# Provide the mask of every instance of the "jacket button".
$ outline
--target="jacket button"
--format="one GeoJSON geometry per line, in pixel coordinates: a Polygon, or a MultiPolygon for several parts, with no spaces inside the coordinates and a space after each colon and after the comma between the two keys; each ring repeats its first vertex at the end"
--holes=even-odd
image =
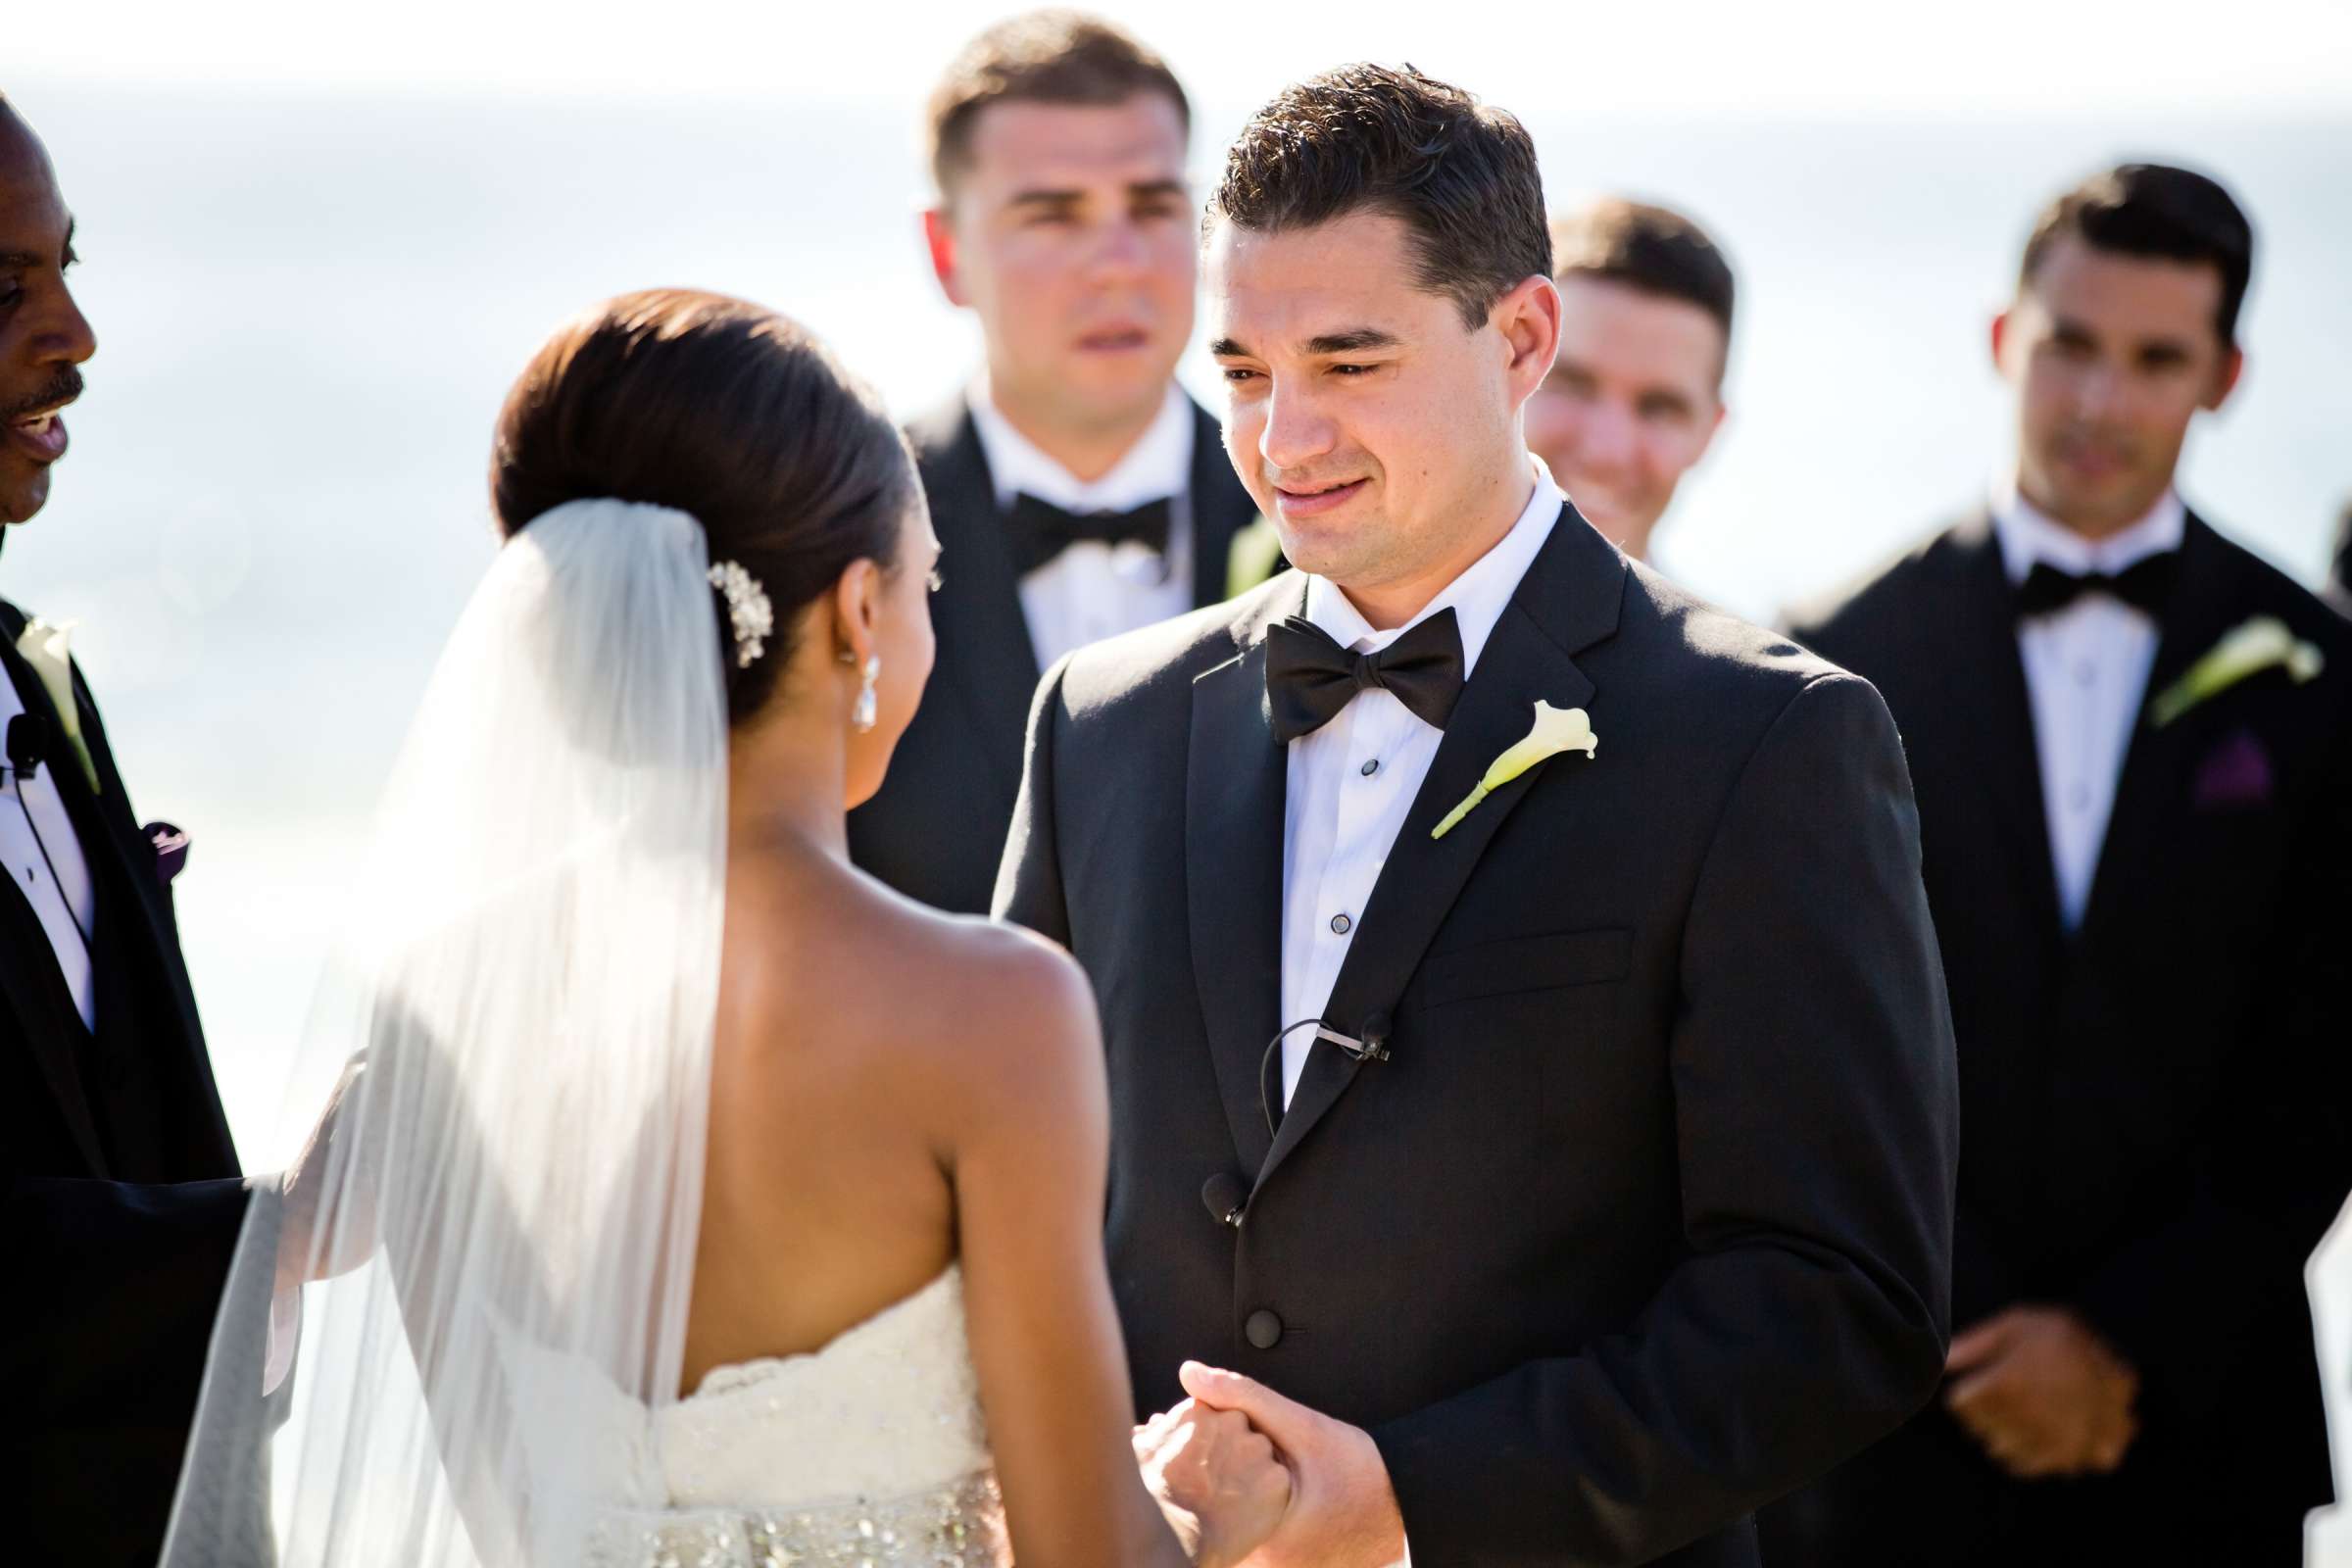
{"type": "Polygon", "coordinates": [[[1268,1309],[1259,1309],[1250,1314],[1245,1324],[1245,1336],[1252,1347],[1259,1349],[1270,1349],[1278,1344],[1284,1332],[1283,1322],[1276,1313],[1268,1309]]]}

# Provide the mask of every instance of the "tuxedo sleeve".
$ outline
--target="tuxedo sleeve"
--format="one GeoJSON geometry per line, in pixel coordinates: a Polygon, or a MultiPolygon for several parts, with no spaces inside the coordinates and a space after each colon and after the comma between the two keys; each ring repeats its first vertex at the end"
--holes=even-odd
{"type": "Polygon", "coordinates": [[[1055,828],[1056,755],[1058,732],[1067,717],[1062,692],[1067,657],[1049,671],[1035,695],[1028,724],[1023,773],[992,904],[993,917],[1026,927],[1066,946],[1070,932],[1055,828]]]}
{"type": "Polygon", "coordinates": [[[80,1179],[18,1177],[8,1182],[3,1244],[19,1281],[13,1292],[16,1324],[0,1348],[0,1385],[9,1389],[12,1423],[25,1449],[9,1460],[19,1478],[47,1476],[71,1490],[89,1474],[115,1473],[130,1494],[157,1487],[166,1501],[178,1469],[220,1297],[246,1211],[248,1193],[242,1178],[146,1186],[80,1179]]]}
{"type": "Polygon", "coordinates": [[[2265,912],[2267,963],[2253,984],[2257,1000],[2245,1038],[2230,1042],[2232,1069],[2220,1080],[2187,1200],[2178,1211],[2094,1264],[2074,1305],[2134,1364],[2141,1377],[2141,1405],[2151,1424],[2196,1425],[2215,1415],[2254,1340],[2303,1302],[2305,1265],[2352,1189],[2352,1053],[2345,1048],[2344,1004],[2352,989],[2352,902],[2343,895],[2345,868],[2352,865],[2352,724],[2340,708],[2323,775],[2309,793],[2314,807],[2285,858],[2291,872],[2280,907],[2265,912]]]}
{"type": "Polygon", "coordinates": [[[1578,1354],[1540,1360],[1372,1431],[1390,1471],[1418,1568],[1467,1563],[1641,1563],[1725,1528],[1889,1432],[1929,1399],[1939,1383],[1949,1332],[1949,1277],[1958,1135],[1955,1057],[1940,964],[1920,878],[1917,821],[1898,738],[1874,688],[1840,672],[1805,685],[1767,727],[1729,797],[1693,889],[1683,933],[1678,1017],[1667,1043],[1682,1205],[1679,1258],[1627,1332],[1589,1342],[1578,1354]]]}

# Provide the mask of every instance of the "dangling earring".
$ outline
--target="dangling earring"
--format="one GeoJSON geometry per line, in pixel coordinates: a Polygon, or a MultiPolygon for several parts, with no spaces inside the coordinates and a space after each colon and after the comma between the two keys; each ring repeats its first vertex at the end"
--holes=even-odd
{"type": "Polygon", "coordinates": [[[863,667],[861,685],[853,715],[854,726],[860,733],[872,732],[878,721],[878,701],[877,684],[882,666],[879,655],[868,657],[863,667]]]}

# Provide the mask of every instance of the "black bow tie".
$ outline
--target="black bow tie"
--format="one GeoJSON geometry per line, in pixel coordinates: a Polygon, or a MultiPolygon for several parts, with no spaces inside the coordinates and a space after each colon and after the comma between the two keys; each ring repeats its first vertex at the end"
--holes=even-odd
{"type": "Polygon", "coordinates": [[[2096,571],[2076,575],[2045,563],[2036,562],[2016,593],[2017,611],[2021,617],[2039,616],[2064,609],[2084,593],[2104,592],[2153,616],[2161,613],[2179,574],[2179,553],[2170,551],[2147,557],[2115,574],[2096,571]]]}
{"type": "Polygon", "coordinates": [[[1432,726],[1443,730],[1464,685],[1464,659],[1454,612],[1449,608],[1412,627],[1383,651],[1359,654],[1347,649],[1307,618],[1296,616],[1271,625],[1268,631],[1266,679],[1275,734],[1285,744],[1312,732],[1334,718],[1360,690],[1379,688],[1393,693],[1411,712],[1432,726]]]}
{"type": "Polygon", "coordinates": [[[1023,492],[1016,495],[1005,520],[1006,536],[1012,550],[1016,574],[1025,575],[1052,561],[1074,543],[1091,540],[1112,545],[1131,540],[1145,544],[1157,553],[1165,554],[1170,526],[1170,501],[1163,498],[1124,513],[1074,514],[1023,492]]]}

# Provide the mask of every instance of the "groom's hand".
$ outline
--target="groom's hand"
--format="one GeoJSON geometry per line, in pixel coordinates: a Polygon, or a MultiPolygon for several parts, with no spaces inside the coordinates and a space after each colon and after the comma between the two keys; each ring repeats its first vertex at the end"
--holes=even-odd
{"type": "Polygon", "coordinates": [[[1994,1460],[2015,1476],[2028,1479],[2112,1471],[2120,1465],[2137,1432],[2133,1408],[2138,1380],[2136,1372],[2072,1312],[2061,1307],[2023,1305],[2006,1309],[1953,1339],[1947,1362],[1946,1404],[1994,1460]]]}
{"type": "Polygon", "coordinates": [[[1383,1458],[1368,1433],[1299,1404],[1240,1374],[1187,1361],[1180,1370],[1180,1380],[1199,1407],[1239,1413],[1271,1441],[1293,1475],[1291,1504],[1272,1537],[1249,1559],[1249,1568],[1383,1568],[1409,1561],[1401,1516],[1383,1458]]]}

